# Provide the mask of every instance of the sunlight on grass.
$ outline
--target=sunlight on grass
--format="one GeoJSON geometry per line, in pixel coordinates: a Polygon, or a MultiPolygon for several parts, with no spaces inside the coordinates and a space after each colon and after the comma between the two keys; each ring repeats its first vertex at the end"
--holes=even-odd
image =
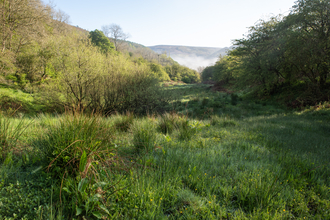
{"type": "MultiPolygon", "coordinates": [[[[330,202],[329,131],[329,109],[321,114],[315,114],[311,111],[297,114],[270,105],[264,106],[242,100],[235,105],[227,104],[208,114],[196,112],[203,101],[203,94],[209,99],[205,105],[211,105],[214,99],[225,99],[226,95],[222,96],[205,90],[205,86],[196,87],[183,85],[170,88],[174,91],[187,91],[190,95],[189,102],[194,99],[192,107],[188,107],[195,116],[191,117],[184,114],[168,113],[161,115],[151,115],[139,118],[128,113],[124,115],[115,115],[105,118],[96,116],[96,122],[83,119],[70,138],[70,142],[57,146],[64,149],[76,140],[89,141],[92,135],[84,135],[85,126],[92,129],[96,141],[104,136],[111,137],[103,146],[111,145],[112,152],[102,151],[94,154],[90,153],[91,168],[90,181],[85,184],[82,179],[69,177],[67,173],[57,169],[59,180],[48,179],[55,172],[47,173],[45,167],[50,165],[42,159],[43,145],[38,145],[38,150],[33,147],[32,143],[49,142],[50,132],[62,132],[60,126],[70,121],[66,115],[55,116],[42,114],[32,119],[7,118],[15,126],[19,126],[18,121],[32,121],[18,139],[22,143],[21,150],[29,156],[28,160],[18,154],[10,157],[0,166],[0,176],[2,180],[0,194],[0,204],[18,213],[19,206],[9,205],[17,200],[18,204],[22,203],[28,187],[39,183],[42,188],[33,188],[34,195],[44,195],[47,200],[29,201],[30,210],[40,210],[22,212],[31,219],[39,215],[49,219],[49,211],[74,217],[79,210],[84,210],[92,199],[96,211],[104,208],[103,215],[110,219],[275,219],[329,219],[330,202]],[[11,198],[8,193],[15,189],[21,198],[11,198]],[[105,164],[106,158],[101,155],[108,152],[111,163],[105,164]],[[14,185],[18,180],[22,187],[18,188],[14,185]],[[67,203],[60,206],[60,198],[67,203]],[[201,89],[204,93],[196,95],[201,89]],[[31,182],[24,182],[27,178],[31,182]],[[63,191],[59,191],[62,184],[63,191]]],[[[71,150],[76,166],[82,158],[80,150],[86,147],[82,143],[71,150]]],[[[68,152],[60,157],[64,162],[58,167],[66,167],[68,152]]],[[[8,211],[0,210],[0,217],[9,216],[8,211]]],[[[58,156],[50,151],[52,158],[58,156]]],[[[69,127],[65,134],[71,134],[69,127]]],[[[24,214],[16,214],[23,218],[24,214]]]]}

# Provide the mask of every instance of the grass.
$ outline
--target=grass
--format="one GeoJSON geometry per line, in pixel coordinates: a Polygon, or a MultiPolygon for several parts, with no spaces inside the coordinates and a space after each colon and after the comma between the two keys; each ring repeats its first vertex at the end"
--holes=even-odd
{"type": "MultiPolygon", "coordinates": [[[[44,139],[56,131],[70,131],[67,115],[40,115],[33,120],[18,139],[23,150],[29,153],[29,160],[13,152],[7,161],[0,166],[1,189],[0,194],[0,218],[7,219],[13,218],[14,212],[18,218],[29,219],[52,219],[61,218],[68,219],[97,218],[99,213],[107,219],[330,219],[330,166],[329,161],[330,125],[330,110],[326,104],[300,111],[289,111],[271,103],[259,103],[239,97],[232,98],[226,94],[210,92],[206,85],[183,85],[166,87],[169,93],[178,94],[171,107],[176,113],[168,113],[157,116],[151,115],[139,118],[129,115],[116,115],[105,118],[97,117],[97,124],[87,119],[92,125],[92,131],[100,131],[96,139],[102,136],[104,131],[111,133],[111,163],[93,164],[97,177],[91,176],[86,180],[81,176],[50,179],[51,173],[47,173],[43,161],[38,159],[43,148],[34,148],[32,144],[44,139]],[[20,198],[28,198],[29,193],[35,197],[39,195],[46,199],[24,201],[20,198]],[[9,196],[14,189],[21,196],[13,198],[9,196]],[[22,203],[30,204],[25,208],[19,208],[22,203]],[[17,206],[10,205],[15,201],[17,206]],[[13,211],[7,211],[8,206],[13,211]]],[[[88,130],[81,133],[76,129],[78,139],[92,140],[88,130]]],[[[18,119],[7,118],[16,129],[18,119]]],[[[22,118],[25,123],[31,120],[22,118]]],[[[63,135],[59,135],[56,139],[60,140],[63,135]]],[[[70,137],[70,143],[75,140],[70,137]]],[[[79,154],[77,160],[83,157],[79,154]]]]}

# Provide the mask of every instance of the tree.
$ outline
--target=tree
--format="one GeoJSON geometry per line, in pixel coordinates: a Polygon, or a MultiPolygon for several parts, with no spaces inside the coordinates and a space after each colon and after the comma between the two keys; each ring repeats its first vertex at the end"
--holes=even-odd
{"type": "Polygon", "coordinates": [[[288,48],[288,52],[295,55],[290,57],[295,64],[297,72],[306,76],[313,84],[318,85],[321,89],[325,88],[327,79],[329,77],[330,67],[330,4],[329,0],[324,1],[316,0],[298,0],[294,6],[291,12],[287,17],[285,22],[290,37],[291,43],[288,48]]]}
{"type": "Polygon", "coordinates": [[[52,10],[51,7],[45,5],[39,0],[0,0],[0,68],[0,72],[5,75],[15,72],[16,67],[15,66],[16,58],[24,47],[43,38],[47,33],[45,24],[50,23],[52,10]]]}
{"type": "Polygon", "coordinates": [[[288,77],[286,69],[288,63],[285,56],[286,50],[286,38],[285,33],[281,27],[283,20],[281,16],[273,17],[268,21],[260,20],[256,25],[249,28],[249,33],[245,39],[235,40],[236,48],[230,52],[230,56],[238,58],[240,65],[241,69],[246,73],[242,75],[241,80],[242,84],[246,84],[248,82],[254,85],[259,85],[268,86],[266,85],[277,83],[282,80],[287,80],[291,77],[288,77]]]}
{"type": "Polygon", "coordinates": [[[65,36],[54,36],[52,40],[48,43],[56,50],[56,54],[50,61],[51,71],[48,69],[49,81],[45,86],[50,88],[44,90],[49,94],[42,95],[52,100],[56,100],[57,104],[63,104],[67,107],[71,108],[80,109],[88,108],[92,105],[91,96],[99,87],[96,83],[104,71],[105,56],[99,51],[97,47],[91,45],[86,35],[77,32],[73,32],[69,35],[65,36]],[[65,101],[57,101],[64,98],[65,101]]]}
{"type": "Polygon", "coordinates": [[[116,51],[120,51],[124,49],[122,48],[125,40],[129,38],[129,34],[123,32],[122,28],[118,25],[116,24],[112,24],[110,25],[106,25],[102,26],[102,30],[104,34],[112,40],[115,46],[116,51]]]}
{"type": "Polygon", "coordinates": [[[91,31],[89,33],[89,38],[90,38],[92,43],[96,46],[99,47],[102,53],[107,53],[114,50],[114,46],[112,42],[110,42],[109,38],[106,37],[103,32],[96,29],[97,30],[91,31]]]}
{"type": "Polygon", "coordinates": [[[201,75],[203,71],[205,68],[204,66],[200,66],[197,68],[197,72],[201,75]]]}
{"type": "Polygon", "coordinates": [[[170,81],[170,77],[169,76],[161,65],[156,63],[151,62],[150,61],[149,66],[151,70],[157,78],[161,81],[170,81]]]}

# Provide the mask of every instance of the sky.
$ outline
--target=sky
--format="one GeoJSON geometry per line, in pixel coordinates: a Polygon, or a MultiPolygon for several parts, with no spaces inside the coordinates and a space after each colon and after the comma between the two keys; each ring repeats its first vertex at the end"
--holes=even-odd
{"type": "MultiPolygon", "coordinates": [[[[207,47],[228,47],[232,45],[232,40],[244,38],[243,35],[248,33],[248,27],[252,26],[260,19],[267,19],[273,15],[287,14],[294,4],[295,0],[115,0],[52,0],[52,4],[70,16],[70,25],[78,26],[89,31],[97,29],[101,30],[102,25],[115,24],[120,25],[124,32],[130,34],[129,42],[130,41],[147,46],[162,45],[177,45],[207,47]]],[[[48,0],[43,1],[48,4],[48,0]]]]}

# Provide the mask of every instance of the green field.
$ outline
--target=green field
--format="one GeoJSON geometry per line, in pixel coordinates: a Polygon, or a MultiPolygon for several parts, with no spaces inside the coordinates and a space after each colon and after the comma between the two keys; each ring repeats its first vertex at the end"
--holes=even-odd
{"type": "Polygon", "coordinates": [[[151,113],[147,116],[139,117],[129,113],[121,115],[117,114],[106,117],[76,114],[42,114],[27,117],[20,115],[13,117],[2,115],[0,120],[0,219],[187,219],[330,219],[330,112],[329,103],[298,111],[289,110],[272,103],[260,101],[256,102],[243,94],[233,95],[211,91],[208,85],[199,85],[179,85],[166,87],[167,92],[172,94],[173,102],[166,109],[168,113],[151,113]]]}

